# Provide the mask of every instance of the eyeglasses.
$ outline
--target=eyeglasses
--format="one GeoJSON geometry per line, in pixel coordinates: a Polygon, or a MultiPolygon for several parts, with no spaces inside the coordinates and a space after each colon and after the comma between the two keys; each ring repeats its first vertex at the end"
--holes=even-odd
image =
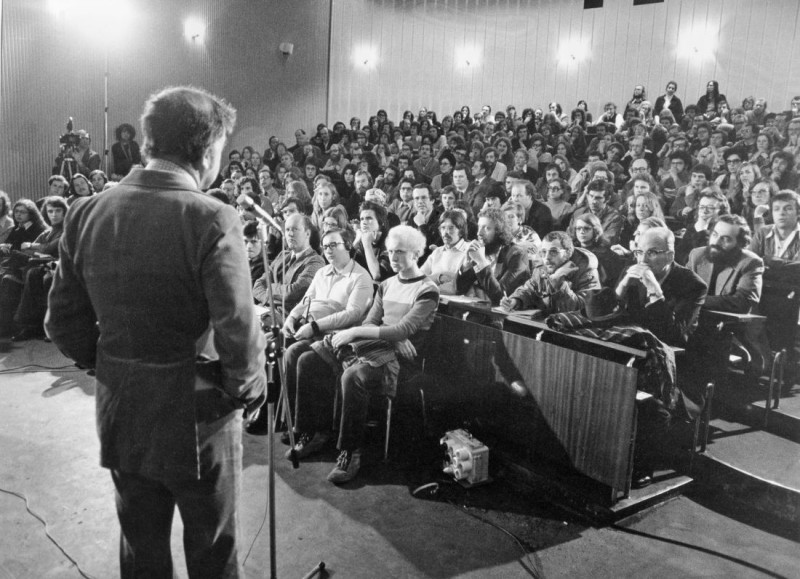
{"type": "Polygon", "coordinates": [[[549,257],[553,258],[559,256],[563,250],[556,248],[552,248],[548,250],[540,250],[539,255],[544,258],[549,257]]]}
{"type": "Polygon", "coordinates": [[[562,189],[562,187],[557,185],[555,186],[548,186],[547,189],[549,191],[561,191],[562,189]]]}
{"type": "Polygon", "coordinates": [[[741,163],[742,162],[741,159],[737,158],[730,158],[726,160],[726,163],[729,164],[741,163]]]}
{"type": "Polygon", "coordinates": [[[638,258],[644,256],[648,259],[651,259],[668,252],[670,250],[662,250],[650,249],[645,252],[637,249],[632,252],[635,257],[638,258]]]}
{"type": "Polygon", "coordinates": [[[698,205],[698,211],[716,211],[719,207],[716,205],[698,205]]]}
{"type": "Polygon", "coordinates": [[[321,246],[323,250],[331,250],[331,251],[335,250],[338,245],[344,245],[344,242],[331,242],[327,244],[322,244],[322,246],[321,246]]]}
{"type": "Polygon", "coordinates": [[[591,231],[594,229],[590,226],[576,226],[575,229],[577,231],[591,231]]]}

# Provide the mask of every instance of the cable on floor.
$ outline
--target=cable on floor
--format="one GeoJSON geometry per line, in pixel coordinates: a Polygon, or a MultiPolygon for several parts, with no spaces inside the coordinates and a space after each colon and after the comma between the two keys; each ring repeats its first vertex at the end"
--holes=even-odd
{"type": "Polygon", "coordinates": [[[620,532],[664,542],[694,550],[713,556],[721,558],[754,570],[776,579],[788,579],[787,577],[750,562],[708,548],[702,547],[681,541],[633,529],[628,528],[615,524],[611,524],[610,528],[620,532]]]}
{"type": "Polygon", "coordinates": [[[0,374],[25,373],[30,373],[54,370],[85,372],[86,370],[79,369],[72,364],[63,366],[58,366],[54,367],[35,364],[28,364],[15,367],[8,368],[0,370],[0,374]],[[26,368],[39,368],[39,370],[22,370],[26,368]]]}
{"type": "Polygon", "coordinates": [[[264,515],[260,526],[252,541],[250,546],[246,554],[242,563],[242,568],[245,565],[254,546],[257,539],[262,531],[264,526],[267,519],[269,503],[269,490],[267,487],[267,501],[265,502],[264,515]]]}
{"type": "Polygon", "coordinates": [[[85,579],[97,579],[92,576],[84,572],[76,560],[72,558],[58,542],[57,540],[50,535],[47,521],[36,513],[31,510],[27,496],[10,490],[5,489],[0,487],[0,492],[2,492],[16,497],[24,501],[26,509],[31,515],[43,524],[46,536],[59,550],[76,568],[80,575],[85,579]]]}

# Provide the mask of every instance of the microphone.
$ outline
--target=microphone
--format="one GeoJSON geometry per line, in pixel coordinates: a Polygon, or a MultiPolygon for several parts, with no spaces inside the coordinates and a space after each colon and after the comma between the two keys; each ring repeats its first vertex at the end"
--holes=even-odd
{"type": "Polygon", "coordinates": [[[260,219],[280,231],[282,230],[282,226],[268,213],[262,208],[254,203],[253,199],[246,194],[242,193],[236,200],[238,205],[243,208],[251,211],[260,219]]]}

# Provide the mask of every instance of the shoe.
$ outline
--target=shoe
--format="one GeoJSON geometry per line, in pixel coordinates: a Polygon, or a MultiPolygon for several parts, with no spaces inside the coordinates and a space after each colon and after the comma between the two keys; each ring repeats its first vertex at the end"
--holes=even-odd
{"type": "Polygon", "coordinates": [[[291,459],[292,450],[294,450],[298,459],[302,459],[307,457],[322,450],[331,437],[328,433],[317,432],[312,435],[305,433],[301,434],[293,449],[287,450],[284,456],[288,459],[291,459]]]}
{"type": "MultiPolygon", "coordinates": [[[[281,443],[288,446],[290,443],[290,439],[288,430],[281,433],[280,440],[281,443]]],[[[295,433],[295,437],[296,441],[299,438],[299,434],[295,433]]]]}
{"type": "Polygon", "coordinates": [[[11,338],[13,342],[19,342],[42,338],[43,334],[31,328],[24,328],[11,338]]]}
{"type": "Polygon", "coordinates": [[[631,489],[641,489],[646,487],[652,484],[652,472],[634,472],[632,478],[631,489]]]}
{"type": "Polygon", "coordinates": [[[260,436],[268,434],[269,426],[268,413],[265,408],[263,408],[256,419],[245,426],[245,430],[248,434],[260,436]]]}
{"type": "Polygon", "coordinates": [[[360,468],[361,458],[361,454],[360,450],[349,451],[343,450],[338,457],[336,467],[329,473],[327,480],[335,484],[342,484],[351,480],[356,476],[360,468]]]}

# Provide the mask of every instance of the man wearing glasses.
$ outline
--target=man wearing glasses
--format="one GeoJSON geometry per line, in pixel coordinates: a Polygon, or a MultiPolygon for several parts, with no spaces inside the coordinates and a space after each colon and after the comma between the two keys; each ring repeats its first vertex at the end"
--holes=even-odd
{"type": "Polygon", "coordinates": [[[736,175],[743,161],[743,153],[735,148],[728,148],[723,155],[725,163],[725,172],[716,178],[715,182],[729,199],[734,197],[736,193],[737,178],[736,175]]]}
{"type": "Polygon", "coordinates": [[[699,276],[675,262],[675,236],[669,229],[660,227],[647,230],[640,236],[637,249],[633,252],[637,262],[626,270],[616,289],[616,294],[634,322],[649,330],[661,340],[669,345],[685,347],[697,324],[699,313],[707,295],[707,285],[699,276]]]}
{"type": "Polygon", "coordinates": [[[598,271],[598,261],[595,255],[588,251],[574,247],[570,235],[561,231],[552,231],[543,238],[540,253],[542,264],[534,269],[530,279],[510,296],[500,300],[500,306],[509,311],[521,309],[541,309],[544,315],[580,310],[583,306],[587,292],[601,289],[598,271]]]}

